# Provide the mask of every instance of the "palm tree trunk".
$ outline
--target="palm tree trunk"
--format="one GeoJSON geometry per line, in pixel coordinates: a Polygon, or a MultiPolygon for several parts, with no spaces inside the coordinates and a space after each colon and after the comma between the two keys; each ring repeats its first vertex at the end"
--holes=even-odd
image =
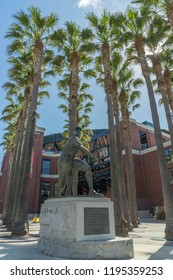
{"type": "Polygon", "coordinates": [[[7,229],[11,230],[12,225],[14,221],[15,217],[17,211],[19,194],[21,186],[21,182],[23,173],[23,162],[22,158],[24,154],[23,152],[23,148],[25,136],[25,129],[27,116],[29,100],[30,100],[30,89],[26,88],[25,92],[24,105],[18,127],[18,131],[17,135],[16,142],[17,143],[14,150],[13,163],[12,168],[12,172],[10,177],[11,191],[12,196],[10,201],[11,201],[9,206],[8,213],[8,220],[7,229]]]}
{"type": "MultiPolygon", "coordinates": [[[[73,52],[71,55],[71,72],[70,76],[69,93],[69,137],[72,136],[77,125],[77,101],[79,82],[79,76],[78,78],[79,72],[79,59],[78,54],[77,52],[73,52]]],[[[77,191],[78,181],[78,172],[74,170],[73,171],[70,177],[69,175],[69,180],[67,180],[67,193],[72,193],[72,195],[75,195],[77,191]],[[73,193],[73,190],[75,190],[75,193],[73,193]]]]}
{"type": "Polygon", "coordinates": [[[155,72],[157,80],[158,87],[161,93],[164,107],[169,130],[171,141],[172,151],[173,149],[173,127],[170,110],[169,103],[167,95],[166,87],[164,79],[163,80],[162,69],[159,55],[156,55],[152,57],[153,68],[155,72]]]}
{"type": "Polygon", "coordinates": [[[173,31],[173,4],[171,0],[170,3],[167,4],[166,8],[166,12],[170,25],[173,31]]]}
{"type": "Polygon", "coordinates": [[[2,216],[1,218],[3,222],[3,225],[6,225],[8,222],[8,214],[9,208],[12,202],[12,199],[10,199],[12,196],[12,192],[10,188],[10,176],[12,171],[12,167],[13,153],[14,150],[12,149],[13,150],[9,151],[8,166],[7,177],[6,181],[7,179],[7,185],[5,193],[3,208],[2,212],[2,216]]]}
{"type": "MultiPolygon", "coordinates": [[[[132,144],[130,128],[129,113],[127,110],[127,125],[128,123],[127,132],[127,148],[128,160],[131,177],[131,184],[133,192],[133,213],[134,219],[132,223],[134,227],[138,227],[139,221],[138,212],[137,201],[136,186],[135,177],[134,164],[132,150],[132,144]]],[[[132,210],[132,207],[131,208],[132,210]]]]}
{"type": "Polygon", "coordinates": [[[128,114],[128,110],[126,107],[126,95],[124,90],[122,90],[120,94],[121,109],[122,115],[123,132],[124,136],[125,155],[126,167],[127,180],[128,198],[129,208],[131,220],[133,227],[138,227],[138,224],[137,219],[138,221],[137,210],[136,191],[135,181],[134,166],[133,160],[132,149],[131,139],[129,125],[128,114]]]}
{"type": "Polygon", "coordinates": [[[35,122],[35,116],[32,121],[33,122],[31,132],[29,138],[30,139],[26,139],[25,144],[24,151],[28,150],[26,154],[24,154],[23,159],[25,166],[21,184],[22,184],[22,188],[20,190],[18,207],[16,213],[15,218],[12,229],[12,235],[22,236],[25,235],[29,234],[29,226],[27,218],[28,214],[28,208],[29,194],[30,178],[31,166],[32,150],[34,142],[35,122]]]}
{"type": "Polygon", "coordinates": [[[71,56],[71,72],[70,76],[69,93],[69,103],[70,101],[69,108],[70,108],[69,113],[69,135],[70,137],[73,133],[77,124],[77,102],[78,88],[79,80],[78,82],[79,76],[78,78],[79,66],[79,61],[78,54],[75,52],[73,52],[71,56]]]}
{"type": "Polygon", "coordinates": [[[23,156],[24,162],[23,167],[24,165],[24,174],[23,172],[21,187],[19,195],[19,202],[17,211],[14,224],[12,230],[12,235],[16,235],[21,236],[28,234],[28,230],[26,230],[28,202],[29,181],[30,165],[31,165],[32,149],[34,140],[35,122],[35,115],[37,108],[38,91],[41,78],[41,69],[43,57],[43,45],[41,41],[36,41],[34,51],[34,80],[31,86],[31,102],[29,108],[28,118],[26,128],[26,134],[24,146],[24,152],[23,156]]]}
{"type": "Polygon", "coordinates": [[[173,97],[172,86],[171,73],[169,69],[165,69],[163,74],[163,78],[165,82],[166,90],[168,98],[169,103],[171,110],[171,119],[173,116],[173,97]]]}
{"type": "Polygon", "coordinates": [[[7,185],[7,189],[9,193],[8,196],[8,205],[6,213],[6,224],[8,231],[9,229],[10,231],[13,220],[13,208],[14,210],[16,203],[15,205],[16,198],[18,195],[18,181],[20,177],[19,174],[20,164],[21,150],[23,138],[24,125],[25,121],[25,106],[21,113],[19,118],[18,125],[15,142],[16,144],[14,148],[12,159],[10,167],[9,177],[7,185]]]}
{"type": "Polygon", "coordinates": [[[166,220],[165,237],[168,240],[173,240],[173,195],[168,169],[164,152],[162,137],[159,120],[156,103],[152,84],[149,72],[150,73],[145,54],[144,45],[143,41],[139,38],[136,38],[135,43],[135,45],[138,56],[142,71],[142,73],[145,79],[148,91],[148,94],[150,105],[154,128],[155,137],[156,141],[158,156],[159,166],[161,177],[162,186],[164,203],[164,207],[166,216],[166,220]]]}
{"type": "Polygon", "coordinates": [[[107,99],[108,117],[109,136],[110,144],[110,161],[111,181],[111,196],[114,203],[115,226],[116,234],[117,235],[122,235],[121,230],[121,226],[122,208],[120,196],[120,190],[118,174],[117,153],[115,142],[115,130],[113,118],[113,110],[112,99],[112,95],[108,94],[106,95],[107,99]]]}
{"type": "Polygon", "coordinates": [[[109,129],[110,149],[110,160],[111,182],[111,196],[114,203],[115,225],[115,230],[117,235],[124,235],[125,233],[124,228],[121,228],[122,216],[122,207],[120,197],[120,191],[118,174],[117,163],[117,152],[115,142],[115,129],[114,125],[113,108],[113,103],[112,99],[113,93],[113,81],[111,75],[110,68],[111,70],[110,63],[110,57],[109,44],[105,42],[102,46],[101,55],[102,53],[102,62],[104,70],[104,87],[106,95],[108,112],[108,125],[109,129]]]}
{"type": "Polygon", "coordinates": [[[119,178],[120,194],[122,209],[124,217],[127,222],[127,227],[128,231],[133,231],[133,226],[131,222],[131,220],[128,203],[127,195],[126,190],[124,173],[123,162],[122,149],[121,138],[120,127],[119,110],[119,106],[117,100],[117,94],[114,94],[117,92],[116,88],[115,81],[113,81],[113,89],[115,93],[114,92],[113,99],[113,107],[114,115],[116,126],[116,133],[117,153],[117,162],[119,163],[117,166],[119,174],[119,178]]]}

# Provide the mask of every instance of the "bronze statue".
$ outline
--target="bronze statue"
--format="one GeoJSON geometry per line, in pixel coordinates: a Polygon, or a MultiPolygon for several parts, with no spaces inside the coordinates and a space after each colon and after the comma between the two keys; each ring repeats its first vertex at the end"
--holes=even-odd
{"type": "Polygon", "coordinates": [[[89,195],[94,196],[100,195],[93,189],[93,179],[90,165],[88,164],[84,161],[75,157],[78,151],[79,150],[80,150],[94,161],[98,161],[98,159],[86,148],[80,142],[78,137],[80,137],[81,129],[80,127],[76,127],[76,128],[73,135],[68,139],[63,149],[58,161],[59,186],[59,189],[61,193],[61,195],[64,195],[68,177],[70,172],[74,170],[78,172],[83,172],[85,173],[85,177],[89,188],[89,195]]]}

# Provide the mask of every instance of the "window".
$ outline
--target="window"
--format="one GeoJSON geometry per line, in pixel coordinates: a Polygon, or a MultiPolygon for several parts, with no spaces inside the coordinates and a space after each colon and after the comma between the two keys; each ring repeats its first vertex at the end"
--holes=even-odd
{"type": "Polygon", "coordinates": [[[104,160],[109,158],[109,146],[107,145],[108,146],[104,146],[100,148],[99,148],[98,152],[99,150],[99,158],[101,161],[105,161],[104,160]]]}
{"type": "Polygon", "coordinates": [[[50,160],[43,160],[42,163],[42,174],[46,174],[49,175],[50,173],[50,160]]]}
{"type": "Polygon", "coordinates": [[[145,149],[148,148],[148,144],[146,132],[142,131],[139,131],[140,139],[141,143],[141,147],[143,151],[145,149]]]}
{"type": "Polygon", "coordinates": [[[170,177],[172,183],[173,181],[173,168],[169,168],[168,171],[169,169],[169,173],[170,177]]]}
{"type": "Polygon", "coordinates": [[[51,186],[50,182],[41,182],[41,203],[45,203],[43,202],[50,197],[50,190],[51,186]]]}
{"type": "Polygon", "coordinates": [[[165,153],[167,162],[173,162],[173,156],[172,149],[170,148],[166,149],[165,148],[164,153],[165,153]]]}
{"type": "Polygon", "coordinates": [[[55,197],[60,197],[62,195],[62,191],[59,187],[59,183],[57,181],[54,185],[55,191],[55,197]]]}

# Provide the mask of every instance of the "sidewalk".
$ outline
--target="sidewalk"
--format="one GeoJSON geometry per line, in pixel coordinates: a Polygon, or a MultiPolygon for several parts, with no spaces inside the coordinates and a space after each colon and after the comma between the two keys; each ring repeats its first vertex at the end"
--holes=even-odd
{"type": "Polygon", "coordinates": [[[150,219],[143,219],[141,223],[137,229],[134,229],[134,232],[133,232],[128,235],[132,238],[133,238],[134,247],[134,251],[135,257],[132,259],[137,260],[169,260],[173,259],[173,241],[166,241],[164,238],[165,222],[163,221],[158,221],[152,218],[150,219]]]}
{"type": "MultiPolygon", "coordinates": [[[[165,225],[164,221],[157,221],[152,218],[148,219],[142,219],[140,226],[128,235],[133,238],[134,248],[134,252],[135,256],[132,260],[173,260],[173,241],[166,241],[164,238],[164,233],[165,225]]],[[[9,232],[7,232],[4,226],[0,222],[0,260],[57,260],[60,258],[51,257],[44,255],[38,251],[37,247],[37,243],[39,238],[39,224],[35,224],[30,221],[30,237],[11,237],[9,232]]]]}

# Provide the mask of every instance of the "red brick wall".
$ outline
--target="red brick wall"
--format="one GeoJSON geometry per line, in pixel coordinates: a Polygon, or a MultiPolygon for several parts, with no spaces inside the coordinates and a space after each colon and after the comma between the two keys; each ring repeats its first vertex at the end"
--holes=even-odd
{"type": "Polygon", "coordinates": [[[141,156],[139,155],[133,155],[134,166],[135,172],[135,177],[136,189],[137,199],[138,209],[141,210],[148,209],[148,200],[146,190],[146,186],[145,181],[142,164],[141,160],[141,156]]]}
{"type": "Polygon", "coordinates": [[[151,205],[159,206],[163,205],[163,201],[162,188],[161,179],[160,175],[159,168],[158,160],[157,151],[152,151],[154,152],[147,153],[142,155],[143,168],[144,172],[145,180],[146,184],[147,194],[150,206],[151,205]]]}
{"type": "Polygon", "coordinates": [[[41,133],[36,133],[34,137],[34,145],[32,155],[31,171],[30,182],[29,198],[28,211],[30,213],[38,213],[40,206],[40,190],[41,170],[42,159],[43,139],[43,133],[39,132],[41,133]]]}
{"type": "Polygon", "coordinates": [[[130,122],[131,140],[132,138],[132,148],[136,150],[141,150],[141,145],[139,132],[139,128],[135,122],[130,122]]]}

